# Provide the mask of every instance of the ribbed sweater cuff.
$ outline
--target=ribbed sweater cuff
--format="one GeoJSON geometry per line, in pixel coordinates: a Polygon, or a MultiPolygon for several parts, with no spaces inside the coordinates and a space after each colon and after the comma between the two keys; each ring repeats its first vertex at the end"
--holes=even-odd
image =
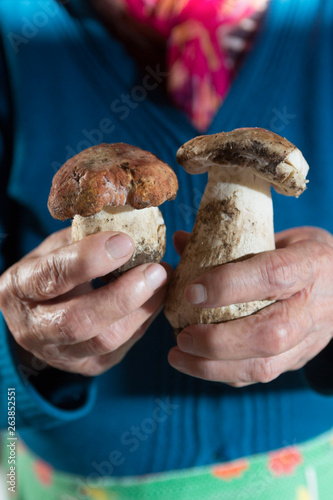
{"type": "Polygon", "coordinates": [[[3,317],[0,312],[0,380],[1,392],[0,401],[1,427],[6,427],[7,390],[14,387],[16,398],[16,423],[17,429],[31,427],[38,429],[46,429],[81,418],[90,412],[96,399],[97,385],[94,379],[50,369],[44,372],[32,371],[23,366],[17,358],[13,347],[14,343],[3,317]],[[45,390],[39,392],[32,383],[34,377],[45,377],[45,382],[41,385],[50,387],[49,395],[45,390]]]}

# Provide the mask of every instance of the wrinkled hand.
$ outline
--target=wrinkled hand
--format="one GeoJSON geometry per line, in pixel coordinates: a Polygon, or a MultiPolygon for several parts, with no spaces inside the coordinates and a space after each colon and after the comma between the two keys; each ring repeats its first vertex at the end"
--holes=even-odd
{"type": "MultiPolygon", "coordinates": [[[[169,363],[182,372],[207,380],[220,381],[239,388],[255,382],[270,382],[284,372],[301,368],[327,345],[333,337],[333,236],[320,228],[302,227],[281,232],[276,235],[276,250],[262,253],[242,262],[226,264],[203,275],[185,289],[185,296],[188,301],[203,307],[216,307],[264,299],[277,299],[275,303],[250,316],[219,324],[189,326],[177,338],[178,345],[169,352],[169,363]]],[[[181,253],[188,237],[187,233],[177,232],[174,238],[176,249],[181,253]]]]}
{"type": "Polygon", "coordinates": [[[9,328],[17,343],[26,350],[55,368],[90,376],[102,373],[120,361],[126,353],[143,334],[163,304],[166,291],[167,271],[162,265],[155,264],[142,265],[127,272],[115,281],[95,290],[90,283],[93,278],[106,275],[121,266],[131,257],[134,248],[132,240],[126,235],[117,233],[104,232],[89,236],[78,242],[70,244],[70,227],[52,235],[33,251],[5,272],[0,279],[0,307],[9,328]]]}

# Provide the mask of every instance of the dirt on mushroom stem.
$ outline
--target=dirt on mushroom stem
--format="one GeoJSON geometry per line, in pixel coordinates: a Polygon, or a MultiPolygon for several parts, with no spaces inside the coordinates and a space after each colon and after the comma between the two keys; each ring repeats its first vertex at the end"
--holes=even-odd
{"type": "Polygon", "coordinates": [[[227,306],[216,308],[203,308],[189,304],[184,297],[184,288],[202,274],[225,263],[248,258],[257,253],[275,248],[273,221],[273,212],[270,184],[250,171],[239,167],[232,167],[210,166],[209,171],[209,177],[205,192],[201,201],[191,237],[183,253],[182,257],[169,285],[170,292],[167,299],[165,313],[170,322],[177,332],[191,324],[222,322],[251,314],[273,302],[267,300],[227,306]]]}
{"type": "Polygon", "coordinates": [[[135,209],[129,206],[117,207],[105,206],[100,212],[92,216],[84,217],[77,215],[74,218],[72,224],[72,237],[73,241],[77,241],[89,235],[102,231],[112,231],[123,232],[129,235],[135,243],[135,249],[133,255],[125,264],[112,273],[112,277],[117,277],[133,267],[150,262],[160,262],[164,256],[166,244],[166,230],[163,217],[158,207],[151,207],[140,209],[135,209]]]}

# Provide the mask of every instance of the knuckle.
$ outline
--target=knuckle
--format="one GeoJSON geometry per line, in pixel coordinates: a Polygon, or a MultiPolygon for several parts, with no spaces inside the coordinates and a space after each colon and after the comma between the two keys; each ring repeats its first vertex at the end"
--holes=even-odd
{"type": "Polygon", "coordinates": [[[123,317],[127,315],[131,312],[137,309],[141,303],[146,301],[148,297],[144,288],[145,286],[143,282],[140,282],[135,285],[131,287],[130,293],[128,293],[128,289],[119,290],[118,293],[113,294],[111,301],[113,302],[112,306],[117,312],[117,316],[123,317]]]}
{"type": "Polygon", "coordinates": [[[26,298],[25,293],[23,289],[20,270],[18,266],[12,266],[3,276],[2,281],[0,289],[1,289],[1,295],[2,299],[6,304],[11,295],[17,299],[21,300],[26,298]]]}
{"type": "Polygon", "coordinates": [[[191,353],[195,355],[214,360],[223,359],[223,356],[227,354],[229,355],[232,350],[232,346],[229,342],[224,340],[223,335],[223,331],[220,323],[212,324],[204,324],[192,325],[190,330],[185,330],[185,335],[191,334],[192,342],[189,346],[185,339],[185,345],[183,342],[183,334],[181,333],[177,338],[178,345],[183,351],[191,353]]]}
{"type": "Polygon", "coordinates": [[[71,307],[73,319],[75,323],[78,334],[88,332],[93,332],[95,326],[98,322],[96,311],[92,308],[86,307],[88,306],[82,307],[79,303],[75,306],[71,307]]]}
{"type": "Polygon", "coordinates": [[[43,297],[48,296],[52,297],[57,294],[59,289],[64,285],[64,277],[66,274],[66,264],[64,260],[58,258],[54,255],[50,254],[45,258],[39,260],[34,273],[35,279],[35,292],[43,297]]]}
{"type": "Polygon", "coordinates": [[[93,332],[96,319],[96,314],[93,309],[82,308],[79,304],[76,305],[71,305],[63,308],[57,312],[53,321],[55,327],[61,343],[68,344],[72,344],[80,341],[87,332],[93,332]]]}
{"type": "Polygon", "coordinates": [[[77,318],[75,314],[72,309],[68,308],[62,308],[57,314],[53,321],[59,340],[59,343],[69,344],[77,342],[78,338],[78,327],[77,318]]]}
{"type": "Polygon", "coordinates": [[[266,264],[262,269],[262,279],[269,287],[274,289],[283,287],[284,288],[292,286],[296,283],[297,275],[295,277],[295,266],[288,262],[279,254],[275,253],[275,254],[270,255],[266,264]]]}
{"type": "Polygon", "coordinates": [[[269,332],[266,332],[262,340],[261,345],[260,354],[268,357],[277,355],[283,353],[287,348],[287,344],[290,330],[289,325],[285,324],[278,323],[272,326],[271,325],[269,332]]]}
{"type": "Polygon", "coordinates": [[[257,324],[257,336],[256,347],[259,354],[263,357],[273,357],[286,352],[296,344],[304,335],[304,331],[308,328],[311,321],[311,315],[307,314],[298,314],[288,300],[282,300],[275,302],[274,306],[263,309],[258,317],[261,320],[257,324]]]}
{"type": "Polygon", "coordinates": [[[249,375],[249,379],[251,382],[268,383],[275,379],[280,373],[277,368],[277,365],[275,361],[271,356],[266,358],[258,359],[252,361],[250,365],[249,375]]]}
{"type": "Polygon", "coordinates": [[[60,351],[58,347],[54,345],[50,344],[45,345],[40,348],[39,352],[40,356],[44,359],[49,361],[53,360],[54,361],[59,361],[60,359],[59,354],[60,356],[60,351]]]}
{"type": "Polygon", "coordinates": [[[298,282],[302,283],[313,280],[314,277],[313,256],[308,258],[304,257],[303,259],[296,258],[292,255],[288,256],[284,255],[282,251],[279,253],[278,251],[268,256],[268,259],[265,266],[261,270],[261,276],[263,281],[269,289],[280,290],[292,289],[298,282]]]}
{"type": "Polygon", "coordinates": [[[100,334],[88,340],[86,344],[88,349],[91,354],[97,354],[110,353],[116,350],[122,343],[121,337],[119,333],[114,329],[110,335],[106,332],[100,334]]]}

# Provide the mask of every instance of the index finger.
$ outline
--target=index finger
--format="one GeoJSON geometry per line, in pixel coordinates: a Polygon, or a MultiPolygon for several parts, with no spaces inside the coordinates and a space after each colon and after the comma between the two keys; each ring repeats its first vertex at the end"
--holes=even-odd
{"type": "Polygon", "coordinates": [[[8,270],[0,286],[5,287],[10,290],[22,301],[42,301],[49,300],[66,293],[78,285],[88,282],[97,277],[106,275],[123,265],[132,255],[134,248],[134,244],[131,238],[123,233],[101,232],[86,237],[82,240],[62,247],[44,255],[21,261],[8,270]]]}
{"type": "Polygon", "coordinates": [[[246,302],[269,299],[281,300],[289,297],[301,290],[314,278],[316,257],[315,258],[316,249],[311,241],[294,244],[287,248],[261,253],[241,262],[229,263],[223,265],[202,275],[185,289],[185,297],[190,303],[204,307],[217,307],[246,302]]]}

